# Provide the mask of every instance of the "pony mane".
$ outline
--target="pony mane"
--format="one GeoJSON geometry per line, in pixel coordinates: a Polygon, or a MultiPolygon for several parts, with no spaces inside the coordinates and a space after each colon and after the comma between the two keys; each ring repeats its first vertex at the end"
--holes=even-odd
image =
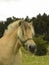
{"type": "MultiPolygon", "coordinates": [[[[26,22],[23,20],[19,20],[17,21],[16,21],[8,25],[7,29],[5,30],[4,35],[8,34],[13,31],[17,29],[19,25],[19,21],[21,25],[21,27],[26,29],[28,26],[28,22],[26,22]]],[[[30,25],[31,27],[31,29],[34,37],[35,34],[34,29],[34,26],[30,25]]]]}
{"type": "Polygon", "coordinates": [[[10,33],[12,30],[17,29],[18,26],[20,21],[22,20],[17,20],[19,21],[14,21],[13,23],[9,24],[7,28],[4,33],[4,35],[10,33]]]}

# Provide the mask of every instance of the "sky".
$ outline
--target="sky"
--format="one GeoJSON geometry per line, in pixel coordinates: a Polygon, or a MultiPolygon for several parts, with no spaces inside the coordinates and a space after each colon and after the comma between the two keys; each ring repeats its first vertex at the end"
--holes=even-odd
{"type": "Polygon", "coordinates": [[[29,18],[37,16],[40,12],[42,15],[45,11],[46,14],[49,14],[49,0],[0,0],[0,20],[6,20],[6,18],[14,16],[17,17],[21,18],[20,17],[22,18],[23,16],[25,18],[27,16],[31,17],[29,18]]]}

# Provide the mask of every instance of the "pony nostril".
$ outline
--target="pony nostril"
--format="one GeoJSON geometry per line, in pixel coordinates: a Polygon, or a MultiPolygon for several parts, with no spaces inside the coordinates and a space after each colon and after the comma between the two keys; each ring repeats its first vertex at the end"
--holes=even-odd
{"type": "Polygon", "coordinates": [[[33,53],[35,51],[36,47],[37,46],[34,46],[30,45],[29,47],[29,51],[33,53]]]}

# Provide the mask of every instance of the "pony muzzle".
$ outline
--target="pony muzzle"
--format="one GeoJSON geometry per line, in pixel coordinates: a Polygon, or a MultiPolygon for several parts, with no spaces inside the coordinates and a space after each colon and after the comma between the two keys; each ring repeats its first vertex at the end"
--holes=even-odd
{"type": "Polygon", "coordinates": [[[37,46],[35,45],[29,45],[29,50],[32,54],[33,53],[36,51],[37,46]]]}

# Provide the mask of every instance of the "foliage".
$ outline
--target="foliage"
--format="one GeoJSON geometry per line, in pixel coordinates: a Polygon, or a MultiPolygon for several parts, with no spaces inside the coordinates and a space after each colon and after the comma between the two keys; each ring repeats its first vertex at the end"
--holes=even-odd
{"type": "Polygon", "coordinates": [[[4,27],[5,29],[3,22],[0,22],[0,39],[2,37],[4,32],[4,27]]]}
{"type": "Polygon", "coordinates": [[[44,13],[43,15],[39,14],[39,15],[36,16],[38,17],[33,17],[31,20],[33,23],[35,30],[36,35],[37,34],[41,34],[39,35],[44,34],[49,34],[49,15],[47,15],[44,13]]]}
{"type": "Polygon", "coordinates": [[[35,53],[37,55],[41,55],[39,56],[44,55],[47,53],[47,45],[48,47],[47,41],[45,41],[40,37],[34,37],[34,40],[37,45],[37,49],[35,53]]]}
{"type": "Polygon", "coordinates": [[[25,21],[30,22],[30,18],[27,16],[26,15],[25,21]]]}
{"type": "Polygon", "coordinates": [[[49,34],[48,34],[44,36],[43,39],[49,42],[49,34]]]}

